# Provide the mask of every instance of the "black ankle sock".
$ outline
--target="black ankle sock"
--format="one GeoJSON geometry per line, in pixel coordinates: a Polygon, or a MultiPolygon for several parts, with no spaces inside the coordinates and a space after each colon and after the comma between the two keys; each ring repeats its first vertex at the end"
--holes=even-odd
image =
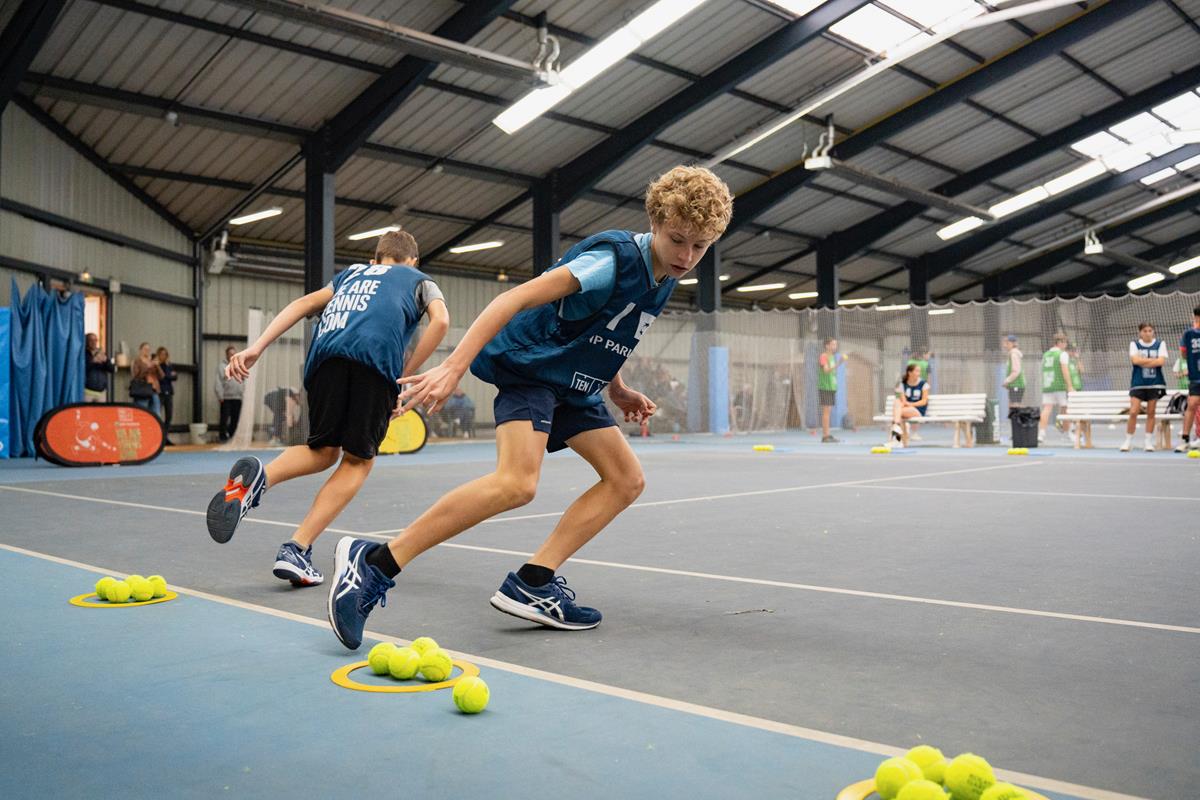
{"type": "Polygon", "coordinates": [[[526,563],[519,570],[517,575],[523,582],[532,587],[539,587],[548,584],[554,577],[554,570],[538,565],[526,563]]]}
{"type": "Polygon", "coordinates": [[[366,557],[366,562],[380,570],[387,578],[392,579],[401,572],[401,568],[397,564],[387,545],[385,544],[372,550],[366,557]]]}

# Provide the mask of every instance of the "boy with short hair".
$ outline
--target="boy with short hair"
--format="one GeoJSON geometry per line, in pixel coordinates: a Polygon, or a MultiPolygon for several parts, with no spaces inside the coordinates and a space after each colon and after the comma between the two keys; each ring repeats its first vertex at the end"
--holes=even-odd
{"type": "Polygon", "coordinates": [[[293,478],[325,471],[340,459],[340,464],[317,494],[310,509],[290,540],[280,546],[272,574],[299,587],[323,583],[323,576],[312,564],[311,549],[314,541],[352,499],[367,478],[391,417],[399,413],[398,380],[419,368],[434,351],[449,328],[449,316],[440,290],[428,276],[416,269],[418,254],[416,241],[408,232],[394,231],[382,235],[370,264],[357,264],[337,274],[328,286],[291,302],[274,319],[254,344],[229,358],[228,377],[241,383],[265,349],[302,318],[321,313],[305,363],[304,384],[308,392],[310,432],[307,444],[287,448],[265,467],[256,457],[242,457],[234,464],[224,489],[212,497],[207,514],[208,532],[217,543],[228,543],[241,519],[258,504],[267,488],[293,478]],[[406,364],[403,354],[424,315],[430,320],[406,364]]]}
{"type": "Polygon", "coordinates": [[[1023,370],[1023,355],[1018,346],[1018,337],[1014,334],[1008,334],[1001,344],[1008,355],[1007,359],[1006,372],[1003,384],[1008,394],[1008,405],[1010,410],[1021,405],[1026,387],[1026,382],[1023,370]]]}
{"type": "Polygon", "coordinates": [[[1196,418],[1200,410],[1200,306],[1193,309],[1193,327],[1183,333],[1179,345],[1180,355],[1187,362],[1188,386],[1188,399],[1183,421],[1181,444],[1176,449],[1179,453],[1186,449],[1200,450],[1200,419],[1196,418]],[[1190,438],[1190,432],[1194,422],[1196,429],[1196,438],[1190,438]]]}
{"type": "Polygon", "coordinates": [[[1043,405],[1039,425],[1038,442],[1045,442],[1045,432],[1051,416],[1057,407],[1060,413],[1066,410],[1068,389],[1071,385],[1071,377],[1069,367],[1070,358],[1067,349],[1067,336],[1060,331],[1054,335],[1054,346],[1045,352],[1042,359],[1042,379],[1043,405]]]}
{"type": "Polygon", "coordinates": [[[831,435],[830,426],[831,413],[836,401],[836,395],[838,387],[836,371],[839,363],[843,363],[847,360],[844,355],[839,359],[837,352],[838,348],[838,341],[833,338],[826,338],[824,342],[824,352],[818,357],[818,393],[821,410],[821,419],[823,436],[822,443],[836,443],[840,441],[831,435]]]}
{"type": "Polygon", "coordinates": [[[651,232],[607,231],[589,237],[570,249],[549,271],[496,297],[477,318],[453,352],[437,368],[405,379],[404,408],[423,406],[433,413],[442,407],[467,370],[499,389],[495,402],[497,465],[495,471],[449,492],[387,545],[346,537],[339,542],[327,609],[337,639],[351,650],[359,648],[367,616],[395,583],[394,579],[416,556],[499,513],[529,503],[535,493],[545,452],[570,447],[594,468],[600,480],[573,502],[529,561],[508,576],[490,600],[496,610],[558,630],[582,630],[596,627],[602,619],[599,610],[578,605],[564,578],[555,574],[559,567],[639,496],[645,483],[638,459],[599,396],[607,386],[609,398],[629,421],[641,422],[657,410],[653,401],[623,383],[620,369],[665,305],[678,280],[688,274],[729,225],[733,200],[726,184],[708,169],[677,166],[650,184],[645,201],[651,232]]]}

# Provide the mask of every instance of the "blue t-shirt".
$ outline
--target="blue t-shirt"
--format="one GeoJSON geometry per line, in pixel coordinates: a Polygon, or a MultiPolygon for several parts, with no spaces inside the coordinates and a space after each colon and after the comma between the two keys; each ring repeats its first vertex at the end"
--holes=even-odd
{"type": "Polygon", "coordinates": [[[1180,347],[1187,362],[1189,383],[1200,383],[1200,329],[1192,328],[1184,333],[1180,341],[1180,347]]]}
{"type": "MultiPolygon", "coordinates": [[[[602,246],[586,251],[564,265],[581,284],[580,291],[563,299],[560,316],[568,320],[581,320],[593,314],[600,309],[611,295],[616,281],[617,269],[615,254],[611,247],[602,246]]],[[[641,252],[645,263],[652,265],[651,241],[652,235],[648,233],[636,233],[633,237],[641,252]]]]}
{"type": "Polygon", "coordinates": [[[403,265],[367,265],[357,264],[336,275],[330,285],[334,295],[323,311],[315,331],[306,362],[304,380],[306,387],[317,369],[327,358],[340,357],[369,366],[391,382],[397,393],[399,388],[393,382],[402,375],[407,345],[429,303],[442,295],[430,278],[415,268],[403,265]]]}

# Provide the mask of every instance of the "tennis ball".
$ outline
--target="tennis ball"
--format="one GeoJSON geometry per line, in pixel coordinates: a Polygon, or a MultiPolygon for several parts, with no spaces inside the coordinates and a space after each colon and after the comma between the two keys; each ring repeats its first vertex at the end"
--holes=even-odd
{"type": "Polygon", "coordinates": [[[130,587],[132,599],[137,602],[141,602],[149,600],[153,597],[153,589],[151,583],[145,578],[137,575],[128,577],[126,582],[130,587]]]}
{"type": "Polygon", "coordinates": [[[369,652],[368,657],[369,666],[375,675],[383,675],[388,674],[388,659],[392,651],[396,649],[395,644],[388,642],[376,644],[369,652]]]}
{"type": "Polygon", "coordinates": [[[421,655],[419,663],[419,672],[426,681],[437,682],[446,680],[451,674],[453,667],[450,655],[439,648],[426,651],[421,655]]]}
{"type": "Polygon", "coordinates": [[[416,675],[421,664],[422,658],[421,654],[411,647],[395,648],[389,652],[387,662],[387,671],[397,680],[410,680],[416,675]]]}
{"type": "Polygon", "coordinates": [[[101,600],[108,600],[108,592],[110,587],[117,582],[115,579],[109,576],[106,576],[95,583],[95,592],[101,600]]]}
{"type": "Polygon", "coordinates": [[[1027,796],[1023,790],[1009,783],[996,783],[986,790],[981,796],[981,800],[1027,800],[1027,796]]]}
{"type": "Polygon", "coordinates": [[[152,575],[147,578],[151,585],[154,599],[164,597],[167,591],[167,585],[165,579],[159,575],[152,575]]]}
{"type": "Polygon", "coordinates": [[[945,784],[956,800],[980,800],[982,794],[996,782],[994,771],[988,762],[980,756],[970,753],[964,753],[955,757],[945,769],[945,784]]]}
{"type": "Polygon", "coordinates": [[[464,676],[453,688],[453,700],[457,708],[465,714],[475,714],[484,710],[488,704],[490,697],[490,691],[488,686],[481,678],[470,676],[464,676]]]}
{"type": "Polygon", "coordinates": [[[920,767],[926,780],[932,781],[939,784],[943,782],[946,764],[944,754],[938,748],[927,745],[919,745],[909,750],[905,757],[920,767]]]}
{"type": "Polygon", "coordinates": [[[116,581],[108,587],[108,601],[116,603],[124,603],[129,601],[131,596],[131,588],[126,581],[116,581]]]}
{"type": "Polygon", "coordinates": [[[1200,459],[1200,450],[1190,450],[1187,457],[1193,459],[1200,459]]]}
{"type": "Polygon", "coordinates": [[[877,769],[875,775],[875,781],[876,791],[883,800],[894,800],[901,788],[910,782],[922,779],[922,772],[919,766],[906,758],[898,757],[893,757],[882,762],[877,769]]]}
{"type": "Polygon", "coordinates": [[[896,800],[948,800],[949,796],[937,782],[921,779],[910,782],[902,787],[896,796],[896,800]]]}
{"type": "Polygon", "coordinates": [[[439,649],[438,643],[433,639],[429,637],[419,637],[410,644],[410,647],[422,655],[428,651],[439,649]]]}

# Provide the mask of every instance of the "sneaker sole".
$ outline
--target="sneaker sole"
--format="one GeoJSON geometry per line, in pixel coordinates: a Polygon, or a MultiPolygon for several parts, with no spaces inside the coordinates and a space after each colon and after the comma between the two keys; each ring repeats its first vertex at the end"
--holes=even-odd
{"type": "Polygon", "coordinates": [[[318,579],[314,579],[301,571],[296,566],[285,560],[277,560],[274,566],[272,573],[275,577],[289,581],[293,585],[299,587],[303,587],[320,585],[324,581],[323,576],[318,579]]]}
{"type": "Polygon", "coordinates": [[[352,646],[344,640],[334,621],[334,595],[348,567],[349,553],[353,538],[346,536],[339,541],[335,549],[334,573],[327,599],[327,618],[332,629],[339,641],[349,650],[357,650],[359,646],[352,646]]]}
{"type": "Polygon", "coordinates": [[[497,611],[551,628],[562,630],[588,630],[598,626],[600,621],[593,623],[569,623],[552,618],[531,609],[526,605],[511,599],[498,590],[490,599],[490,603],[497,611]]]}
{"type": "MultiPolygon", "coordinates": [[[[208,532],[215,542],[223,544],[230,541],[243,515],[241,510],[242,500],[231,502],[225,502],[225,490],[221,489],[214,495],[208,506],[206,517],[208,532]]],[[[253,487],[264,473],[263,465],[256,459],[240,458],[234,465],[229,474],[228,480],[240,477],[244,478],[246,470],[242,469],[248,463],[254,473],[247,485],[243,480],[243,485],[253,487]]]]}

